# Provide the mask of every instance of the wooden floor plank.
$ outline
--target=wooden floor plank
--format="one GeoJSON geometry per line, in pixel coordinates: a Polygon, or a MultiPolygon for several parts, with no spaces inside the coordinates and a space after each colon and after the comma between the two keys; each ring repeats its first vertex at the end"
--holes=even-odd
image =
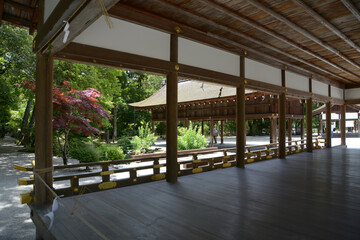
{"type": "MultiPolygon", "coordinates": [[[[230,168],[181,177],[176,185],[163,181],[155,182],[88,194],[81,196],[80,201],[87,207],[81,207],[76,211],[110,239],[360,239],[360,229],[358,225],[360,221],[360,149],[337,149],[314,150],[314,153],[301,153],[289,156],[286,160],[276,159],[246,165],[246,169],[230,168]]],[[[90,228],[60,209],[56,216],[53,232],[60,239],[72,233],[74,239],[100,239],[90,228]],[[59,231],[69,231],[65,234],[59,234],[59,231]]],[[[70,197],[63,199],[71,205],[77,197],[70,197]]]]}

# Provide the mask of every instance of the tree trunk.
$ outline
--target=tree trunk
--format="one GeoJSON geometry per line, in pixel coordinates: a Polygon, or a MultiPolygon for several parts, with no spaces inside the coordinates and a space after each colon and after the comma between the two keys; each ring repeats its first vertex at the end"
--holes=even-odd
{"type": "Polygon", "coordinates": [[[22,122],[20,134],[19,139],[22,139],[27,130],[26,128],[27,128],[30,115],[31,110],[33,103],[33,96],[30,96],[27,102],[27,104],[24,115],[22,122]]]}
{"type": "Polygon", "coordinates": [[[117,137],[117,106],[115,103],[113,113],[113,141],[114,143],[117,137]]]}
{"type": "Polygon", "coordinates": [[[110,143],[109,134],[109,130],[107,130],[109,129],[105,130],[105,139],[106,143],[110,143]]]}

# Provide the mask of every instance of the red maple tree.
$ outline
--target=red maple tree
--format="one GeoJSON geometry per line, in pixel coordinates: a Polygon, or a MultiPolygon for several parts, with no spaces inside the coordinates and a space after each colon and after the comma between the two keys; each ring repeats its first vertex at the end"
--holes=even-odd
{"type": "MultiPolygon", "coordinates": [[[[64,80],[62,86],[57,86],[53,87],[53,105],[54,109],[53,124],[53,129],[56,133],[58,141],[61,151],[64,165],[67,164],[70,148],[69,143],[69,135],[71,131],[85,136],[91,136],[95,134],[99,134],[102,132],[96,127],[103,127],[102,122],[102,118],[106,118],[111,119],[110,114],[103,108],[98,99],[102,97],[101,93],[97,90],[93,88],[89,88],[85,90],[77,90],[71,87],[70,83],[64,80]]],[[[35,81],[24,81],[24,83],[19,85],[35,92],[35,81]]]]}

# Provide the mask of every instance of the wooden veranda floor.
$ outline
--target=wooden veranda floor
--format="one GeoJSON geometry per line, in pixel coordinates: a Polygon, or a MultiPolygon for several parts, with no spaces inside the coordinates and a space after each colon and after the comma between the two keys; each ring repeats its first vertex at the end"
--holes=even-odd
{"type": "MultiPolygon", "coordinates": [[[[62,200],[72,208],[78,199],[75,214],[82,216],[87,221],[88,225],[74,216],[62,205],[55,213],[55,220],[51,233],[58,239],[101,239],[101,235],[109,239],[253,239],[360,239],[360,149],[343,149],[335,148],[314,151],[314,154],[302,153],[288,156],[286,160],[275,159],[246,165],[246,170],[235,167],[181,177],[177,184],[170,184],[165,181],[154,182],[100,192],[82,195],[81,197],[67,197],[62,200]],[[92,230],[89,224],[96,228],[92,230]]],[[[33,215],[36,221],[38,214],[44,214],[44,210],[36,210],[33,215]]]]}

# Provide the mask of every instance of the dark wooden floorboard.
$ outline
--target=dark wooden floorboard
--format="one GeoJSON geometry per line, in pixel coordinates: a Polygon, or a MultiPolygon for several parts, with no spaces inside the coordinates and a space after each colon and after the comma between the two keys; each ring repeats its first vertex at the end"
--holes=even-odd
{"type": "MultiPolygon", "coordinates": [[[[323,149],[308,153],[303,153],[287,156],[286,160],[275,159],[246,165],[246,169],[230,168],[181,177],[176,185],[163,181],[155,182],[83,195],[79,198],[84,207],[79,205],[75,212],[82,216],[102,234],[110,239],[307,239],[360,239],[360,149],[323,149]]],[[[70,216],[69,211],[61,207],[55,214],[55,222],[52,231],[59,239],[72,237],[74,239],[102,239],[96,233],[74,216],[70,216]]],[[[78,197],[69,197],[63,199],[69,206],[73,206],[78,197]]]]}

